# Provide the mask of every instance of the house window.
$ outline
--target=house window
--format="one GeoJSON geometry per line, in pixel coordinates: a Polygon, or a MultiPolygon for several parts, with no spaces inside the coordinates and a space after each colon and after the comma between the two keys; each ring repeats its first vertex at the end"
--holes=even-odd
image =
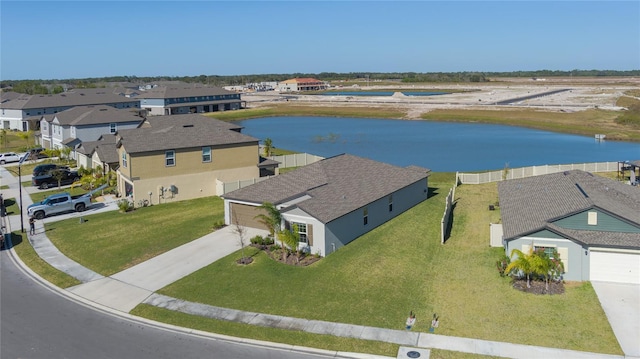
{"type": "Polygon", "coordinates": [[[165,151],[165,166],[175,166],[175,151],[173,150],[169,150],[165,151]]]}
{"type": "Polygon", "coordinates": [[[368,210],[366,207],[363,211],[363,224],[366,225],[368,224],[368,210]]]}
{"type": "Polygon", "coordinates": [[[202,162],[210,162],[212,161],[211,152],[211,147],[202,147],[202,162]]]}
{"type": "Polygon", "coordinates": [[[117,124],[115,123],[110,123],[110,133],[112,134],[116,133],[117,129],[117,124]]]}
{"type": "Polygon", "coordinates": [[[127,156],[126,151],[123,151],[122,154],[122,166],[126,168],[127,166],[128,168],[127,163],[127,156]]]}
{"type": "Polygon", "coordinates": [[[393,210],[393,198],[391,194],[388,199],[389,200],[388,207],[389,212],[392,212],[393,210]]]}
{"type": "Polygon", "coordinates": [[[554,256],[556,252],[556,248],[555,247],[551,247],[535,246],[534,249],[535,252],[541,251],[545,253],[550,259],[554,259],[554,256]]]}
{"type": "Polygon", "coordinates": [[[292,229],[295,228],[294,226],[297,226],[297,233],[299,234],[299,241],[302,243],[308,243],[307,230],[307,224],[303,223],[292,222],[292,229]]]}

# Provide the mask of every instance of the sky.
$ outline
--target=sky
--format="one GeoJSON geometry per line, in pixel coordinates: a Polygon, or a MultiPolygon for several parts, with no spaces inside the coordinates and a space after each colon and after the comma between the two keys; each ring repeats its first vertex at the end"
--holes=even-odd
{"type": "Polygon", "coordinates": [[[0,0],[0,80],[38,79],[60,79],[115,76],[177,76],[279,74],[337,72],[499,72],[545,70],[640,70],[640,1],[288,1],[12,1],[0,0]]]}

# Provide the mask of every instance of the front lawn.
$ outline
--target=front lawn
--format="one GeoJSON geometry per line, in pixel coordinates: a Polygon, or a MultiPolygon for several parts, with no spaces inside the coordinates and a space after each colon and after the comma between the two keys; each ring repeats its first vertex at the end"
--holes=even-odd
{"type": "Polygon", "coordinates": [[[430,183],[435,195],[394,220],[379,227],[319,262],[307,267],[293,267],[274,262],[262,253],[256,253],[252,265],[239,267],[235,262],[241,254],[235,253],[161,290],[162,294],[211,305],[288,316],[397,329],[401,329],[410,310],[417,313],[416,331],[426,332],[433,312],[440,316],[439,334],[605,353],[622,354],[621,350],[590,284],[568,283],[565,295],[549,296],[528,295],[510,287],[509,278],[500,278],[494,264],[503,250],[488,247],[488,223],[499,219],[499,211],[488,211],[487,205],[495,203],[497,196],[497,184],[460,186],[457,190],[452,236],[444,246],[440,244],[439,231],[445,196],[453,180],[436,182],[434,176],[430,183]]]}
{"type": "Polygon", "coordinates": [[[70,258],[102,275],[109,276],[205,235],[211,232],[215,222],[223,219],[223,211],[222,200],[217,196],[192,200],[146,207],[127,213],[116,211],[87,216],[84,223],[80,223],[77,218],[46,224],[47,235],[59,250],[70,258]]]}

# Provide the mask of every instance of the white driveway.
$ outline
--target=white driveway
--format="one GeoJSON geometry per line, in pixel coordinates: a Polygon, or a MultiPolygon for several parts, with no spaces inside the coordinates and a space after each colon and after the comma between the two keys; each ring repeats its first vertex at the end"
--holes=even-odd
{"type": "Polygon", "coordinates": [[[635,357],[640,358],[640,285],[634,284],[627,284],[593,281],[592,285],[596,293],[604,311],[623,351],[627,357],[635,357]]]}

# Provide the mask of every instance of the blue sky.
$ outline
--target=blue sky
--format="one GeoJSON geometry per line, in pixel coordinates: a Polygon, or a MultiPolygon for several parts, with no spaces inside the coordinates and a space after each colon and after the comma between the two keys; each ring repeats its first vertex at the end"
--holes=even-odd
{"type": "Polygon", "coordinates": [[[369,72],[428,72],[548,70],[640,70],[640,1],[446,1],[87,1],[0,1],[0,79],[59,79],[126,75],[147,76],[239,75],[272,73],[369,72]]]}

